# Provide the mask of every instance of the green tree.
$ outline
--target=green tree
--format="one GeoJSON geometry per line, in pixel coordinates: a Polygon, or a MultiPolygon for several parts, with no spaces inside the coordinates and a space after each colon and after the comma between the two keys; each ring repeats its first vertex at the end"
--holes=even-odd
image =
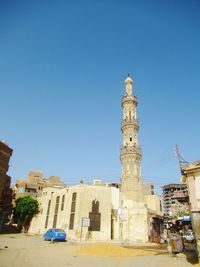
{"type": "Polygon", "coordinates": [[[34,214],[37,214],[39,211],[39,204],[37,200],[29,196],[23,196],[25,197],[21,197],[16,200],[16,205],[14,209],[14,219],[18,224],[18,226],[21,230],[23,227],[24,232],[28,232],[29,227],[34,214]]]}

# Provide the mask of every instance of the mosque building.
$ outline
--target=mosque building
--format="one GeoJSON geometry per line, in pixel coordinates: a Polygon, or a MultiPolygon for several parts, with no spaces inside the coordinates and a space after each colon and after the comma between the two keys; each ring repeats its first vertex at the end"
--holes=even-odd
{"type": "Polygon", "coordinates": [[[121,129],[123,137],[123,144],[120,151],[120,157],[122,169],[121,181],[121,185],[104,183],[100,180],[95,180],[89,185],[82,182],[78,185],[62,188],[48,187],[44,188],[42,194],[38,199],[40,206],[40,211],[33,219],[28,233],[42,234],[52,227],[63,228],[67,233],[69,240],[74,240],[78,241],[87,240],[105,241],[114,240],[120,240],[124,242],[132,242],[137,241],[146,242],[150,241],[157,242],[161,233],[162,215],[160,201],[158,196],[151,193],[147,195],[144,191],[145,186],[141,174],[141,166],[142,152],[138,142],[138,136],[139,124],[136,113],[137,99],[133,94],[133,80],[129,75],[125,80],[125,95],[122,99],[123,117],[121,125],[121,129]]]}

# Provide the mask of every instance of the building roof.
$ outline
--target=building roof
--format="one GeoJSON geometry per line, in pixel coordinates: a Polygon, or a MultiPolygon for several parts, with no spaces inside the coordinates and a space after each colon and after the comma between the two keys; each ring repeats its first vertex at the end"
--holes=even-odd
{"type": "Polygon", "coordinates": [[[182,168],[183,172],[185,172],[198,169],[199,167],[200,169],[200,160],[192,163],[191,163],[183,165],[182,168]]]}
{"type": "Polygon", "coordinates": [[[11,156],[13,151],[5,142],[0,140],[0,150],[5,153],[9,155],[10,156],[11,156]]]}
{"type": "Polygon", "coordinates": [[[171,183],[173,184],[168,184],[161,187],[164,189],[178,188],[182,187],[180,188],[184,188],[188,186],[185,184],[179,184],[171,183]]]}

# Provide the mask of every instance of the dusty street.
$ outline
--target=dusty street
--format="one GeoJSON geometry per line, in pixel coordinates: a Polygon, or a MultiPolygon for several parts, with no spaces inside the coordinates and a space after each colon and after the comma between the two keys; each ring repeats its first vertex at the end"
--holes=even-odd
{"type": "MultiPolygon", "coordinates": [[[[81,254],[81,249],[86,245],[69,242],[56,242],[52,243],[47,241],[43,241],[42,237],[38,236],[29,236],[22,234],[7,234],[5,235],[0,235],[0,267],[53,267],[75,266],[88,267],[92,266],[99,267],[108,267],[115,266],[132,267],[130,266],[139,267],[179,267],[200,266],[197,264],[191,263],[191,258],[189,261],[182,253],[177,256],[167,254],[165,249],[157,249],[157,252],[154,247],[151,254],[151,249],[149,250],[142,247],[141,248],[135,247],[130,247],[124,251],[128,250],[132,256],[117,256],[116,253],[114,257],[108,256],[92,256],[91,244],[89,245],[91,250],[90,255],[81,254]],[[142,252],[143,252],[142,256],[136,256],[142,252]],[[148,250],[148,253],[145,252],[148,250]]],[[[116,247],[120,252],[122,248],[117,245],[116,247]]]]}

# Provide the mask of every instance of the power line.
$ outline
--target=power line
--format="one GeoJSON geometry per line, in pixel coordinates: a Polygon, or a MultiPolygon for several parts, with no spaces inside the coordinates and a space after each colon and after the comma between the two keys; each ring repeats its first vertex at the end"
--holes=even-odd
{"type": "Polygon", "coordinates": [[[171,146],[168,150],[163,153],[159,158],[154,161],[148,169],[143,171],[144,174],[147,175],[152,171],[156,169],[159,169],[164,162],[165,165],[167,161],[168,163],[170,159],[170,161],[174,159],[175,159],[174,150],[174,146],[171,146]]]}

